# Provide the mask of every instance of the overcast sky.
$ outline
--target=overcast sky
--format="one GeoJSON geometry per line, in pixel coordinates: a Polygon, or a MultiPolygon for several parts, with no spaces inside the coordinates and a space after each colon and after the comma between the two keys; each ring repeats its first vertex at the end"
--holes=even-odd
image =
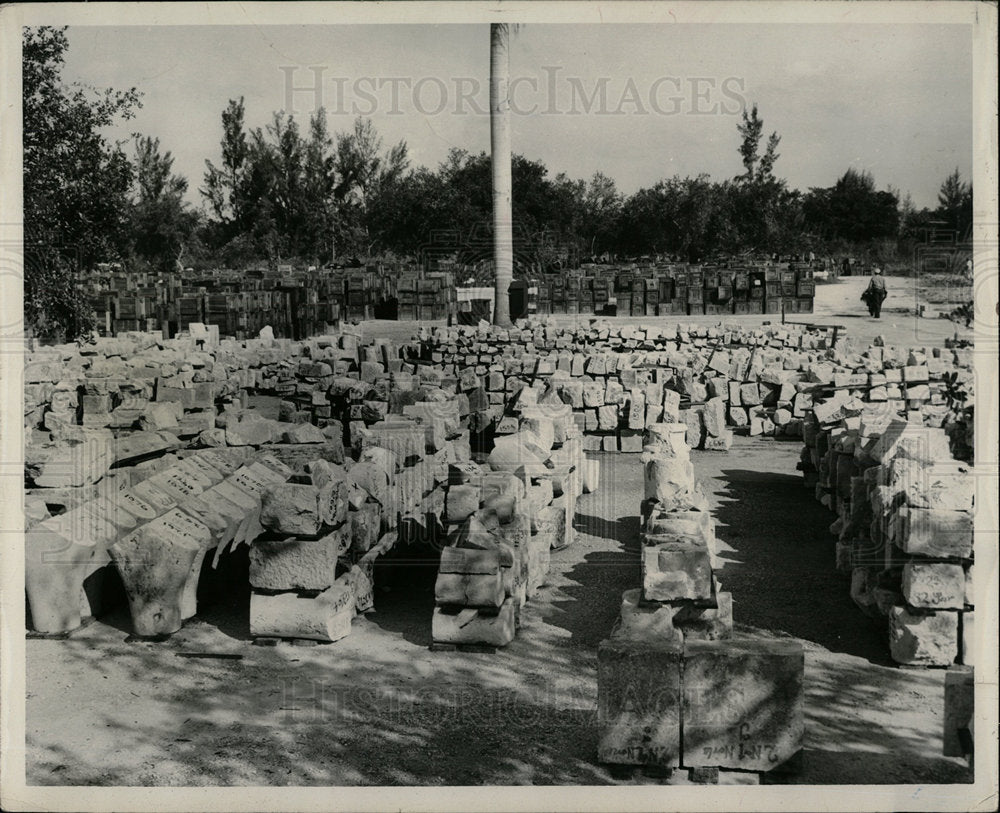
{"type": "MultiPolygon", "coordinates": [[[[832,185],[849,166],[872,172],[877,185],[910,192],[917,206],[935,206],[940,183],[956,166],[970,178],[973,113],[971,27],[960,25],[630,25],[528,25],[519,28],[510,48],[514,90],[514,151],[577,179],[601,171],[614,178],[625,194],[673,175],[707,174],[719,181],[741,172],[737,126],[741,104],[758,103],[766,134],[775,129],[781,137],[776,173],[797,189],[832,185]]],[[[205,158],[218,162],[222,111],[230,98],[245,96],[248,126],[265,125],[273,111],[295,109],[303,124],[318,102],[327,108],[332,132],[348,130],[357,114],[369,114],[387,145],[405,139],[414,165],[436,166],[453,146],[475,152],[489,150],[488,98],[489,30],[483,25],[71,27],[64,79],[106,87],[136,87],[144,93],[142,111],[112,134],[121,138],[134,131],[157,137],[175,157],[175,170],[189,179],[191,200],[199,203],[205,158]]]]}

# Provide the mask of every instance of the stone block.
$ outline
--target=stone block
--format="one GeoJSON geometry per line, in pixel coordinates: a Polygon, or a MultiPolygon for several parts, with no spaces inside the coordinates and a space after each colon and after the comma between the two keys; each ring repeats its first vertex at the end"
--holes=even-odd
{"type": "Polygon", "coordinates": [[[491,613],[468,607],[460,609],[453,607],[435,607],[432,617],[432,638],[435,642],[457,644],[483,644],[497,646],[505,646],[513,640],[515,633],[517,602],[515,598],[507,598],[499,607],[499,611],[491,613]]]}
{"type": "Polygon", "coordinates": [[[275,595],[252,593],[250,601],[250,631],[253,636],[270,636],[331,642],[345,637],[351,633],[351,622],[355,614],[354,596],[350,586],[345,579],[330,587],[315,597],[303,596],[295,592],[280,593],[275,595]]]}
{"type": "Polygon", "coordinates": [[[913,508],[904,506],[898,510],[891,527],[891,540],[906,553],[941,558],[970,558],[973,547],[973,520],[971,512],[913,508]]]}
{"type": "Polygon", "coordinates": [[[725,403],[721,397],[716,397],[708,400],[704,405],[701,411],[704,426],[707,436],[716,438],[722,436],[726,431],[726,407],[725,403]]]}
{"type": "Polygon", "coordinates": [[[709,552],[707,547],[677,542],[642,547],[642,581],[644,598],[649,601],[708,600],[713,597],[712,566],[709,552]]]}
{"type": "Polygon", "coordinates": [[[601,642],[598,650],[598,759],[606,764],[651,765],[666,768],[678,767],[681,755],[681,730],[680,726],[682,647],[671,641],[615,638],[601,642]]]}
{"type": "Polygon", "coordinates": [[[435,600],[437,604],[484,608],[499,608],[504,601],[505,593],[500,567],[490,573],[445,573],[439,572],[435,584],[435,600]]]}
{"type": "Polygon", "coordinates": [[[108,470],[113,461],[111,447],[105,438],[92,438],[82,442],[64,441],[34,449],[30,448],[26,450],[26,473],[33,480],[35,487],[46,488],[77,487],[97,482],[108,470]]]}
{"type": "Polygon", "coordinates": [[[921,609],[962,609],[965,603],[965,571],[961,564],[929,563],[910,561],[903,567],[902,580],[902,594],[910,606],[921,609]]]}
{"type": "Polygon", "coordinates": [[[944,696],[944,710],[943,755],[949,757],[967,757],[971,755],[971,743],[973,739],[975,700],[975,687],[974,670],[968,666],[953,666],[945,673],[944,696]]]}
{"type": "Polygon", "coordinates": [[[615,405],[604,405],[597,408],[598,424],[599,431],[615,431],[618,427],[619,420],[618,413],[618,407],[615,405]]]}
{"type": "Polygon", "coordinates": [[[731,638],[733,629],[732,595],[725,591],[717,591],[715,595],[716,607],[700,607],[686,604],[676,607],[673,611],[673,624],[683,635],[685,640],[702,640],[711,641],[731,638]]]}
{"type": "Polygon", "coordinates": [[[197,583],[198,560],[213,538],[208,527],[178,510],[173,510],[116,541],[109,550],[124,585],[129,604],[135,633],[144,637],[177,632],[186,616],[194,613],[191,604],[197,583]]]}
{"type": "Polygon", "coordinates": [[[685,507],[694,485],[694,472],[692,462],[679,458],[664,458],[644,452],[641,459],[644,464],[644,498],[658,501],[663,508],[685,507]]]}
{"type": "Polygon", "coordinates": [[[692,768],[713,766],[753,771],[768,771],[778,767],[802,750],[804,734],[803,689],[804,654],[800,643],[750,638],[712,641],[686,641],[684,649],[684,687],[682,701],[684,740],[683,764],[692,768]]]}
{"type": "Polygon", "coordinates": [[[954,662],[958,654],[958,613],[947,611],[912,611],[904,607],[894,607],[890,614],[890,654],[897,663],[908,665],[947,666],[954,662]]]}
{"type": "Polygon", "coordinates": [[[586,457],[581,463],[580,469],[582,480],[582,491],[584,494],[596,492],[599,487],[600,465],[600,461],[586,457]]]}
{"type": "Polygon", "coordinates": [[[319,489],[313,485],[283,483],[270,486],[261,496],[261,508],[260,521],[262,526],[278,533],[315,536],[320,531],[319,489]]]}
{"type": "Polygon", "coordinates": [[[346,552],[351,543],[349,529],[338,529],[330,534],[314,539],[305,539],[293,537],[278,539],[257,538],[252,544],[249,553],[249,580],[252,587],[263,590],[325,590],[333,585],[337,576],[336,570],[338,557],[346,552]]]}
{"type": "Polygon", "coordinates": [[[642,589],[636,588],[624,592],[618,621],[612,633],[612,638],[631,638],[644,641],[649,640],[664,642],[671,642],[679,646],[683,641],[683,636],[674,624],[674,609],[667,605],[656,605],[642,602],[642,589]]]}
{"type": "Polygon", "coordinates": [[[446,501],[446,521],[451,523],[463,521],[476,512],[479,508],[481,496],[480,486],[472,484],[464,484],[462,485],[452,485],[448,490],[446,501]]]}

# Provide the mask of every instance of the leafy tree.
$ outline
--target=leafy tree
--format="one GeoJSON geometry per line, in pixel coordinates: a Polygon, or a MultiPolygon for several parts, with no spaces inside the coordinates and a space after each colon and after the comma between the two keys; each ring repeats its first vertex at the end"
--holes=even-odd
{"type": "Polygon", "coordinates": [[[763,129],[763,121],[759,116],[756,102],[749,113],[744,109],[742,116],[742,124],[737,125],[738,131],[742,138],[739,150],[746,173],[738,179],[753,183],[757,179],[765,180],[771,178],[774,164],[779,156],[776,151],[781,138],[773,131],[768,140],[764,155],[759,156],[759,147],[763,129]]]}
{"type": "Polygon", "coordinates": [[[972,184],[963,182],[958,167],[955,171],[946,178],[941,187],[938,196],[939,205],[937,213],[955,232],[957,237],[965,238],[968,234],[972,224],[973,206],[973,197],[972,184]]]}
{"type": "Polygon", "coordinates": [[[222,156],[222,167],[216,167],[210,160],[206,160],[205,184],[201,192],[208,202],[218,221],[241,228],[246,225],[243,218],[244,181],[246,173],[249,150],[247,135],[244,128],[245,107],[243,96],[238,100],[229,100],[226,110],[222,113],[223,137],[221,144],[222,156]]]}
{"type": "Polygon", "coordinates": [[[22,47],[23,162],[25,247],[24,312],[25,324],[41,337],[74,337],[93,327],[93,314],[73,277],[98,262],[124,258],[129,252],[129,193],[133,170],[120,145],[107,142],[100,130],[120,118],[129,119],[140,104],[138,91],[99,90],[79,84],[65,85],[61,76],[68,44],[64,28],[24,28],[22,47]]]}
{"type": "Polygon", "coordinates": [[[186,179],[172,173],[173,158],[170,152],[160,153],[159,139],[140,137],[135,142],[135,191],[132,209],[134,250],[136,256],[162,272],[173,270],[180,264],[197,223],[197,215],[189,210],[183,199],[188,185],[186,179]]]}
{"type": "Polygon", "coordinates": [[[822,189],[811,189],[803,203],[804,219],[809,229],[829,239],[860,243],[881,239],[898,237],[899,228],[898,195],[891,191],[877,191],[871,173],[849,168],[833,187],[822,189]]]}

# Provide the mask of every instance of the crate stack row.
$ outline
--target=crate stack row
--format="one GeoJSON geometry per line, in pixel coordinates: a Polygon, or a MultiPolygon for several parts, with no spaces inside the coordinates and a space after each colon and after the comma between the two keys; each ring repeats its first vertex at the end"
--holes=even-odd
{"type": "Polygon", "coordinates": [[[398,320],[413,321],[445,320],[457,314],[457,294],[453,279],[451,274],[440,273],[426,276],[411,275],[401,276],[396,280],[394,294],[397,301],[397,316],[398,320]]]}
{"type": "Polygon", "coordinates": [[[815,294],[814,269],[810,263],[785,263],[754,266],[662,266],[628,272],[612,268],[554,275],[541,275],[528,278],[529,292],[528,311],[540,316],[551,314],[603,314],[613,305],[617,315],[640,316],[812,313],[815,294]]]}
{"type": "Polygon", "coordinates": [[[670,779],[708,783],[757,784],[760,773],[793,769],[804,737],[803,697],[804,654],[801,644],[733,633],[732,600],[717,581],[714,525],[707,501],[696,484],[683,423],[658,423],[647,428],[643,453],[644,495],[640,510],[641,588],[624,592],[619,620],[598,651],[598,759],[615,767],[654,769],[670,779]]]}
{"type": "Polygon", "coordinates": [[[567,410],[536,407],[522,411],[519,431],[498,441],[484,465],[468,462],[450,465],[445,508],[446,544],[442,550],[435,587],[436,606],[432,619],[432,636],[436,649],[449,649],[456,646],[505,646],[514,639],[522,608],[545,583],[550,564],[550,551],[564,548],[573,542],[576,501],[581,494],[597,490],[600,464],[584,456],[580,435],[567,410]]]}
{"type": "Polygon", "coordinates": [[[856,372],[855,386],[818,393],[804,432],[805,445],[800,466],[805,473],[805,483],[836,516],[830,530],[836,537],[836,567],[851,576],[851,596],[864,613],[886,623],[889,652],[898,664],[946,667],[954,663],[972,664],[973,594],[973,513],[975,481],[971,458],[971,357],[959,349],[948,359],[929,357],[919,350],[886,354],[891,348],[877,347],[864,356],[874,364],[887,364],[881,372],[868,373],[897,383],[877,384],[875,395],[856,372]],[[963,379],[970,390],[954,391],[954,385],[963,379]],[[894,398],[884,401],[886,388],[894,398]]]}

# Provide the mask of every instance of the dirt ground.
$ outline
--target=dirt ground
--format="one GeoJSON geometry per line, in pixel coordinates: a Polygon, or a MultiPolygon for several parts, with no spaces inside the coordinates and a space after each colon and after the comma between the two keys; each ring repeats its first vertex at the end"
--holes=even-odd
{"type": "MultiPolygon", "coordinates": [[[[376,570],[376,613],[356,620],[352,636],[330,645],[257,647],[250,644],[245,549],[205,582],[214,599],[197,619],[164,643],[129,643],[126,611],[96,622],[65,640],[27,640],[27,782],[36,785],[601,785],[617,783],[596,760],[596,648],[614,624],[622,591],[639,584],[637,514],[642,485],[638,455],[602,455],[601,489],[579,499],[576,543],[553,555],[550,582],[525,609],[516,641],[496,654],[439,653],[429,651],[434,571],[424,557],[376,570]]],[[[725,562],[720,581],[734,596],[734,615],[740,630],[800,640],[806,649],[806,746],[801,783],[955,783],[972,781],[964,761],[942,757],[943,670],[897,670],[887,658],[886,633],[858,611],[849,599],[847,578],[834,570],[834,542],[827,529],[833,517],[815,502],[795,471],[799,444],[738,437],[730,453],[694,452],[696,473],[714,507],[725,562]]]]}

